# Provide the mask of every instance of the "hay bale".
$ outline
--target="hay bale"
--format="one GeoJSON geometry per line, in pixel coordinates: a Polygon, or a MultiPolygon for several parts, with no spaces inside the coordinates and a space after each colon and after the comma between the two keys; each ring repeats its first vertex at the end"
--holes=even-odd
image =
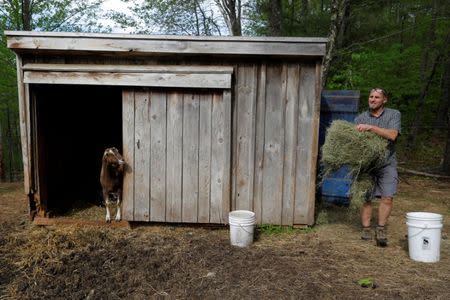
{"type": "Polygon", "coordinates": [[[355,129],[355,124],[341,120],[337,120],[332,122],[331,126],[327,129],[326,138],[322,150],[321,162],[326,169],[330,171],[335,171],[344,165],[350,165],[352,174],[356,174],[361,171],[366,172],[380,166],[385,160],[388,154],[387,147],[388,141],[371,132],[360,132],[355,129]]]}
{"type": "Polygon", "coordinates": [[[389,153],[387,148],[388,144],[387,140],[371,132],[360,132],[355,129],[355,124],[341,120],[337,120],[332,122],[331,126],[327,129],[324,145],[322,146],[321,161],[323,168],[323,178],[345,165],[350,166],[350,174],[353,178],[353,181],[350,192],[352,205],[359,206],[369,197],[371,197],[374,185],[373,181],[370,175],[372,171],[382,166],[386,159],[389,153]]]}

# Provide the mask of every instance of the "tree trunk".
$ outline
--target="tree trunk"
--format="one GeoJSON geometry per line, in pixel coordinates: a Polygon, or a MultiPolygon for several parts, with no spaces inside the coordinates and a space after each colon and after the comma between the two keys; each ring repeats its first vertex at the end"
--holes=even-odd
{"type": "Polygon", "coordinates": [[[428,92],[430,86],[437,68],[437,67],[442,60],[443,56],[447,55],[448,50],[448,46],[450,42],[450,32],[449,32],[444,42],[444,47],[435,57],[433,64],[429,73],[428,77],[424,79],[424,84],[421,91],[418,101],[416,110],[411,128],[411,132],[409,134],[407,142],[407,147],[410,151],[408,152],[411,153],[415,149],[418,135],[421,127],[423,110],[424,105],[428,92]]]}
{"type": "Polygon", "coordinates": [[[31,1],[29,0],[23,0],[21,1],[22,9],[22,22],[23,30],[29,31],[32,30],[32,26],[31,22],[32,18],[32,14],[31,1]]]}
{"type": "Polygon", "coordinates": [[[270,0],[269,11],[269,35],[272,36],[280,36],[283,34],[282,9],[282,1],[280,0],[270,0]]]}
{"type": "MultiPolygon", "coordinates": [[[[308,23],[309,7],[309,1],[307,0],[301,0],[300,15],[300,23],[302,27],[303,32],[306,33],[310,32],[308,29],[310,28],[310,24],[308,23]]],[[[292,5],[295,6],[295,3],[292,5]]],[[[295,14],[294,17],[295,19],[295,14]]]]}
{"type": "Polygon", "coordinates": [[[450,175],[450,109],[447,116],[448,120],[447,125],[447,138],[446,145],[444,153],[443,166],[443,170],[445,174],[450,175]]]}
{"type": "Polygon", "coordinates": [[[4,182],[5,180],[4,164],[3,161],[3,145],[2,132],[1,123],[0,126],[0,182],[4,182]]]}
{"type": "MultiPolygon", "coordinates": [[[[449,96],[450,98],[450,45],[447,45],[446,53],[443,65],[444,65],[444,70],[441,81],[441,91],[442,91],[437,113],[436,122],[436,128],[443,130],[447,127],[447,122],[450,122],[448,115],[450,112],[450,101],[449,96]]],[[[440,6],[440,8],[444,12],[444,17],[450,20],[450,6],[448,2],[446,3],[448,4],[440,6]]]]}
{"type": "Polygon", "coordinates": [[[301,3],[301,7],[300,12],[301,22],[304,24],[306,24],[306,19],[308,15],[309,7],[308,2],[310,1],[306,0],[302,0],[301,3]]]}
{"type": "Polygon", "coordinates": [[[7,131],[6,136],[7,140],[8,158],[8,168],[9,166],[8,174],[8,178],[9,182],[13,182],[13,171],[14,173],[13,166],[13,146],[12,137],[11,124],[9,107],[8,106],[6,110],[7,114],[7,131]]]}
{"type": "Polygon", "coordinates": [[[224,19],[230,34],[233,36],[242,36],[241,17],[241,0],[214,0],[219,8],[224,19]]]}
{"type": "Polygon", "coordinates": [[[323,62],[322,79],[321,77],[322,87],[324,87],[327,81],[332,60],[334,56],[338,35],[341,29],[343,20],[345,15],[348,8],[349,2],[348,0],[332,0],[331,5],[331,20],[329,33],[328,40],[327,51],[324,57],[323,62]]]}
{"type": "Polygon", "coordinates": [[[442,96],[441,101],[446,103],[445,109],[446,109],[444,116],[445,116],[447,124],[447,138],[446,145],[444,153],[443,162],[443,170],[445,174],[450,175],[450,47],[449,45],[450,39],[447,39],[446,60],[444,75],[442,86],[442,96]]]}
{"type": "Polygon", "coordinates": [[[436,57],[429,75],[425,80],[421,90],[420,97],[419,95],[416,111],[414,115],[414,119],[411,127],[411,131],[408,137],[407,148],[411,151],[415,149],[418,135],[421,127],[423,110],[424,105],[428,92],[430,86],[434,76],[438,63],[440,59],[440,55],[436,57]]]}
{"type": "Polygon", "coordinates": [[[447,122],[449,122],[448,117],[450,106],[450,53],[446,56],[448,56],[444,65],[444,71],[441,82],[441,95],[437,113],[436,122],[436,129],[438,132],[446,127],[447,122]]]}
{"type": "Polygon", "coordinates": [[[429,54],[434,52],[433,51],[436,38],[436,20],[438,12],[436,0],[434,0],[432,5],[431,22],[429,30],[427,35],[425,39],[424,40],[425,44],[423,48],[423,54],[420,78],[422,82],[426,79],[426,74],[428,70],[429,62],[429,54]]]}
{"type": "Polygon", "coordinates": [[[349,23],[350,15],[350,6],[351,4],[349,0],[345,5],[344,10],[342,13],[342,17],[339,33],[337,37],[337,48],[340,49],[344,48],[346,45],[346,38],[348,34],[349,23]]]}

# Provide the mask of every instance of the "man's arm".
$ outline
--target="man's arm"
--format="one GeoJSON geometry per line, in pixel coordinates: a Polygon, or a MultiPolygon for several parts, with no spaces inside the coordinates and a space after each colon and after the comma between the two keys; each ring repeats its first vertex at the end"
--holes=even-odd
{"type": "Polygon", "coordinates": [[[397,139],[398,135],[398,130],[394,129],[387,129],[375,126],[376,125],[362,124],[358,124],[357,126],[356,124],[356,129],[361,132],[366,131],[370,131],[382,137],[391,141],[395,141],[397,139]]]}

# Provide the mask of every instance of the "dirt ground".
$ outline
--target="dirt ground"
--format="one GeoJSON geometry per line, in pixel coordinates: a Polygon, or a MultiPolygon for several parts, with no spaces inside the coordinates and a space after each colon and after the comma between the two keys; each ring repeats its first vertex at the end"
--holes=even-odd
{"type": "Polygon", "coordinates": [[[242,298],[365,299],[450,299],[450,182],[413,177],[403,177],[389,225],[389,244],[387,248],[378,248],[373,241],[363,241],[359,239],[360,230],[357,213],[338,207],[322,207],[317,210],[317,225],[311,228],[271,233],[267,231],[258,232],[257,240],[251,247],[240,249],[229,245],[229,232],[227,228],[209,228],[163,225],[135,225],[130,229],[122,228],[64,225],[39,227],[28,222],[26,203],[21,184],[0,184],[0,299],[81,299],[218,298],[223,299],[242,298]],[[408,259],[405,214],[411,211],[437,212],[444,215],[440,261],[436,263],[420,263],[408,259]],[[374,286],[366,288],[359,286],[358,279],[373,277],[374,286]]]}

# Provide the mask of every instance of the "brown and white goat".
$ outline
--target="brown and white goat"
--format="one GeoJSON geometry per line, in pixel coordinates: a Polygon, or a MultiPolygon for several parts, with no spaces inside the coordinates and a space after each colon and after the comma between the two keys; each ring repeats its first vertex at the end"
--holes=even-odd
{"type": "Polygon", "coordinates": [[[126,163],[121,155],[117,149],[113,147],[114,148],[107,148],[104,152],[102,162],[102,166],[100,176],[100,181],[102,188],[102,193],[106,208],[106,222],[111,222],[110,209],[110,205],[116,203],[116,213],[115,220],[120,222],[121,218],[121,198],[123,178],[124,167],[126,163]]]}

